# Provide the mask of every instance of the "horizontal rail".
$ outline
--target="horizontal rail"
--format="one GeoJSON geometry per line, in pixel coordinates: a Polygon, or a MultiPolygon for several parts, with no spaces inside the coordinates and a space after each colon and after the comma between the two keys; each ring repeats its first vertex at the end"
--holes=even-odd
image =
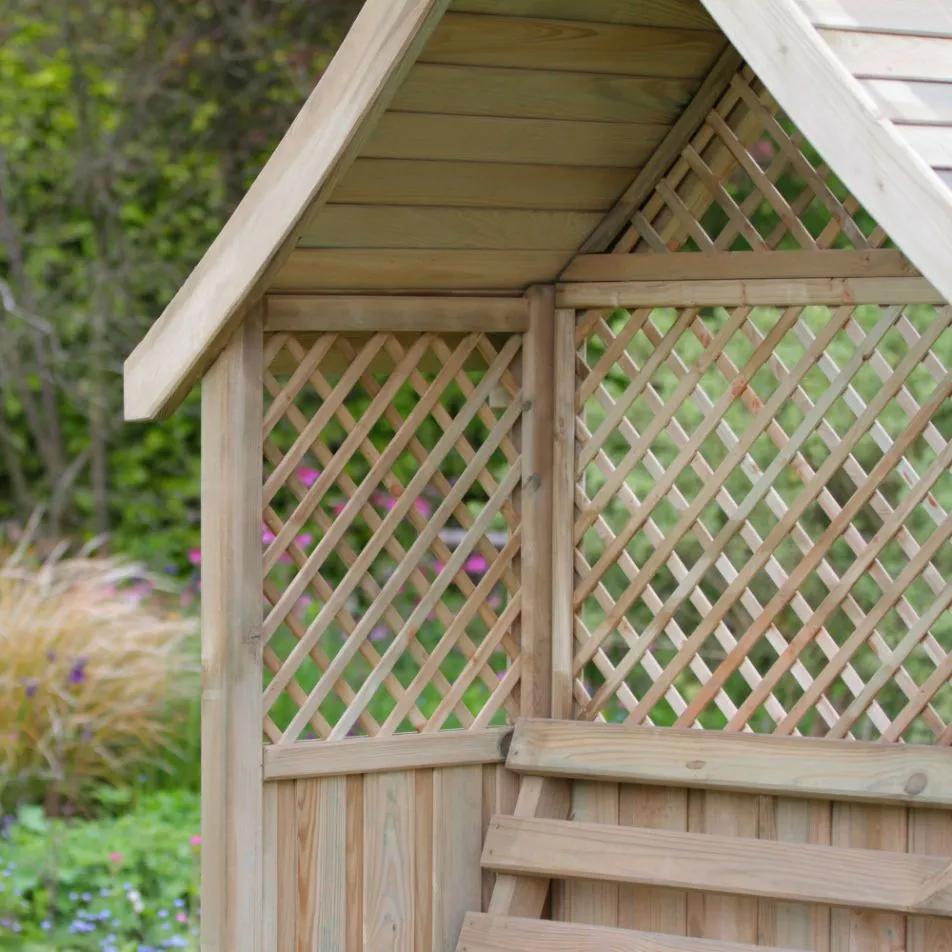
{"type": "Polygon", "coordinates": [[[692,938],[571,923],[469,913],[464,921],[457,952],[792,952],[775,948],[703,938],[692,938]]]}
{"type": "Polygon", "coordinates": [[[379,738],[357,738],[340,741],[306,741],[283,745],[264,746],[264,780],[270,781],[481,764],[502,762],[512,730],[504,728],[469,731],[450,731],[425,735],[410,734],[379,738]]]}
{"type": "Polygon", "coordinates": [[[952,887],[943,879],[952,858],[879,851],[796,844],[739,837],[726,837],[585,823],[495,816],[490,823],[482,858],[483,867],[502,873],[551,878],[577,878],[714,892],[789,901],[952,917],[952,887]]]}
{"type": "Polygon", "coordinates": [[[562,282],[612,282],[690,280],[742,280],[836,278],[909,277],[918,276],[918,271],[898,249],[828,250],[811,251],[795,250],[756,254],[745,252],[684,253],[667,255],[617,254],[593,254],[577,256],[560,277],[562,282]]]}
{"type": "Polygon", "coordinates": [[[945,304],[944,298],[926,279],[917,277],[877,278],[842,278],[660,281],[642,281],[559,283],[557,291],[557,306],[569,308],[747,306],[791,306],[865,304],[945,304]]]}
{"type": "Polygon", "coordinates": [[[320,332],[422,332],[455,333],[474,331],[489,333],[520,333],[528,330],[528,307],[526,299],[521,297],[452,297],[329,295],[268,295],[264,330],[271,332],[311,333],[320,332]]]}
{"type": "Polygon", "coordinates": [[[527,720],[517,724],[506,766],[519,773],[597,780],[732,790],[742,792],[888,803],[897,801],[926,807],[952,807],[952,752],[945,748],[747,734],[707,733],[695,730],[640,728],[578,722],[527,720]]]}

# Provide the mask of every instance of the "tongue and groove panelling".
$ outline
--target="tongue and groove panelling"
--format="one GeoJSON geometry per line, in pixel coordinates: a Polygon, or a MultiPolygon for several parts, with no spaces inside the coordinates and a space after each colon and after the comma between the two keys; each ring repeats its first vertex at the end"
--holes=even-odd
{"type": "Polygon", "coordinates": [[[302,236],[299,247],[275,282],[274,290],[456,289],[518,291],[533,283],[553,280],[637,174],[679,116],[727,44],[697,0],[455,0],[329,203],[302,236]]]}

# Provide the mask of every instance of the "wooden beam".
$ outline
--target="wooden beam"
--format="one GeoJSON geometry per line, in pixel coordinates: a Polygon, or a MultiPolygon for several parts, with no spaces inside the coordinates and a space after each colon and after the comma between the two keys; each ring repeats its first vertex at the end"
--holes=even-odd
{"type": "Polygon", "coordinates": [[[564,283],[558,286],[557,302],[560,307],[592,308],[641,307],[652,306],[683,307],[790,306],[862,304],[945,304],[942,294],[923,278],[858,278],[854,279],[775,279],[743,281],[667,281],[564,283]]]}
{"type": "Polygon", "coordinates": [[[309,333],[340,332],[350,333],[367,332],[410,333],[414,332],[455,333],[478,331],[485,333],[523,333],[529,327],[529,309],[525,298],[472,297],[468,296],[448,297],[304,295],[268,295],[265,330],[271,332],[309,333]]]}
{"type": "Polygon", "coordinates": [[[526,408],[522,426],[522,599],[521,625],[522,639],[520,694],[522,716],[550,717],[552,704],[552,531],[554,394],[553,372],[554,356],[554,285],[533,287],[528,294],[530,324],[523,348],[523,397],[526,408]]]}
{"type": "Polygon", "coordinates": [[[354,158],[442,16],[450,0],[367,0],[336,56],[253,186],[166,310],[125,363],[125,415],[128,420],[158,418],[173,410],[221,349],[248,304],[259,295],[296,242],[309,214],[326,199],[354,158]]]}
{"type": "Polygon", "coordinates": [[[503,762],[511,731],[507,727],[468,731],[449,731],[433,734],[351,739],[340,741],[308,741],[287,745],[272,745],[264,747],[264,780],[277,781],[315,777],[334,776],[493,763],[503,762]]]}
{"type": "Polygon", "coordinates": [[[793,952],[788,950],[701,938],[691,938],[565,922],[543,921],[469,913],[464,922],[457,952],[793,952]]]}
{"type": "Polygon", "coordinates": [[[202,392],[201,540],[202,544],[202,759],[201,768],[203,949],[262,950],[263,857],[262,850],[263,803],[262,782],[262,559],[261,536],[262,490],[263,340],[260,308],[253,310],[204,377],[202,392]]]}
{"type": "Polygon", "coordinates": [[[816,148],[854,196],[947,300],[952,300],[952,273],[947,265],[952,258],[952,193],[902,137],[898,128],[882,118],[881,111],[812,25],[796,0],[759,0],[754,4],[739,4],[734,0],[702,0],[704,5],[807,140],[816,148]]]}
{"type": "Polygon", "coordinates": [[[646,163],[630,186],[580,249],[583,254],[605,252],[621,231],[650,195],[701,125],[704,119],[717,102],[742,64],[742,58],[731,46],[719,58],[690,103],[646,163]]]}
{"type": "Polygon", "coordinates": [[[588,879],[683,889],[878,910],[952,916],[952,888],[943,882],[939,893],[928,893],[927,886],[938,882],[952,861],[952,857],[936,857],[883,851],[796,844],[739,837],[706,835],[562,821],[498,816],[490,821],[482,859],[484,867],[517,876],[588,879]]]}
{"type": "Polygon", "coordinates": [[[683,786],[751,793],[882,802],[903,802],[922,807],[952,807],[952,758],[947,750],[939,747],[866,743],[807,738],[643,728],[565,721],[526,720],[517,724],[506,765],[518,773],[615,782],[683,786]]]}
{"type": "Polygon", "coordinates": [[[577,256],[560,277],[563,282],[671,281],[684,280],[750,280],[783,279],[897,277],[917,277],[918,271],[898,249],[855,251],[845,250],[801,251],[796,250],[761,253],[746,252],[680,253],[665,255],[629,254],[625,255],[599,254],[577,256]]]}
{"type": "Polygon", "coordinates": [[[952,10],[934,0],[904,0],[899,5],[892,0],[798,0],[815,27],[871,32],[925,36],[952,37],[952,10]]]}

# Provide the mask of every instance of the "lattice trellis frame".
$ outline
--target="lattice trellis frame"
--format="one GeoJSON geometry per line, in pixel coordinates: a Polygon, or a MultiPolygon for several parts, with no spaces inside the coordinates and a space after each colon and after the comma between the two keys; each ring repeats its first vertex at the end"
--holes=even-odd
{"type": "Polygon", "coordinates": [[[728,88],[651,195],[612,244],[614,254],[646,253],[750,251],[760,253],[789,249],[816,251],[838,248],[869,250],[886,246],[888,238],[789,121],[762,82],[745,66],[732,80],[728,88]]]}
{"type": "Polygon", "coordinates": [[[951,309],[849,306],[835,308],[638,310],[629,314],[586,313],[577,322],[577,485],[574,690],[580,717],[760,731],[952,743],[952,631],[949,608],[952,603],[952,418],[948,415],[952,376],[937,354],[952,349],[951,309]]]}
{"type": "Polygon", "coordinates": [[[520,381],[521,334],[498,339],[484,334],[278,335],[266,339],[264,446],[265,735],[276,744],[312,737],[333,741],[349,736],[383,736],[402,731],[430,732],[447,727],[478,729],[512,717],[518,711],[521,523],[518,500],[522,476],[519,436],[523,410],[520,381]]]}

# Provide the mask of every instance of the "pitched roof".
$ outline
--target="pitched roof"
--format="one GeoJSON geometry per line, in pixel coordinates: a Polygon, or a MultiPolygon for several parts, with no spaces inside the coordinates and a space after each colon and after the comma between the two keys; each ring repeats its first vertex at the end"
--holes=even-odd
{"type": "MultiPolygon", "coordinates": [[[[952,280],[945,265],[952,258],[952,195],[942,182],[941,126],[917,133],[898,124],[930,107],[952,117],[939,92],[905,89],[913,112],[901,113],[896,88],[851,72],[850,44],[835,34],[857,29],[898,31],[895,11],[910,9],[912,31],[919,3],[898,6],[885,0],[764,0],[740,6],[725,0],[510,0],[368,0],[333,63],[254,185],[194,272],[126,364],[126,416],[153,418],[172,411],[264,288],[288,291],[465,290],[518,294],[530,284],[553,281],[579,249],[599,252],[620,230],[734,75],[740,52],[848,187],[942,293],[952,298],[952,280]]],[[[889,55],[908,61],[909,51],[879,39],[885,49],[880,70],[890,76],[889,55]]]]}

